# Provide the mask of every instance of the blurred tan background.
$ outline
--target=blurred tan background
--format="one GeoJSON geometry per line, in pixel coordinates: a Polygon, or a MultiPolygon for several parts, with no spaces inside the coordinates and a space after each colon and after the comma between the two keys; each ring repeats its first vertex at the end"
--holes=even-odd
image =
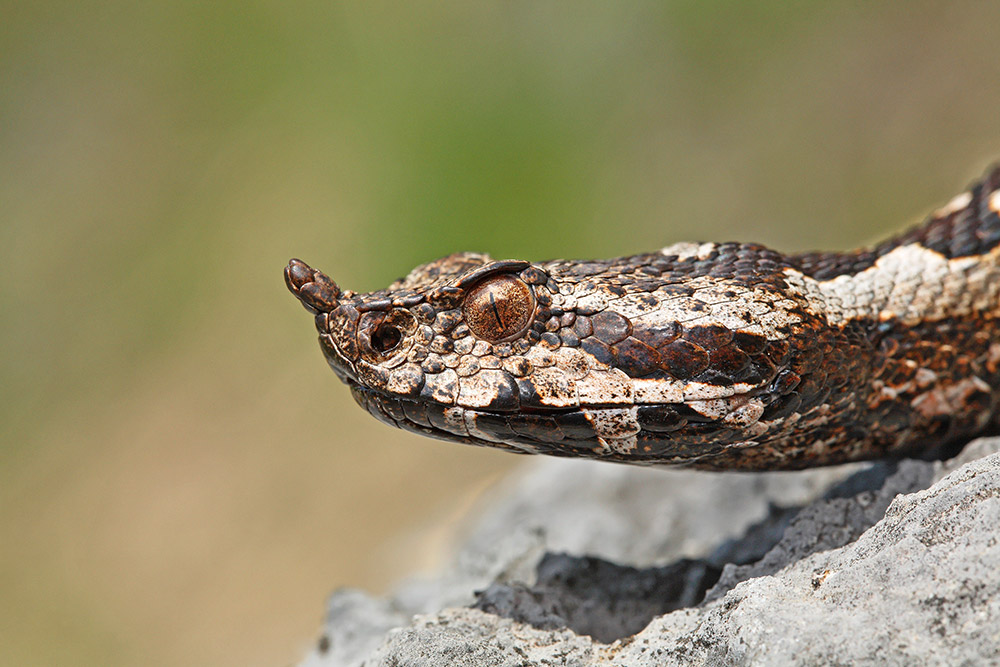
{"type": "Polygon", "coordinates": [[[317,635],[327,593],[343,584],[377,590],[440,559],[450,526],[489,482],[521,461],[513,456],[431,441],[387,429],[358,410],[322,360],[310,318],[285,290],[280,272],[291,255],[319,266],[348,289],[376,290],[421,262],[461,249],[529,259],[606,256],[645,251],[679,240],[757,240],[788,250],[851,247],[921,219],[1000,156],[1000,4],[798,2],[480,3],[189,2],[0,0],[0,655],[4,664],[283,665],[298,660],[317,635]]]}

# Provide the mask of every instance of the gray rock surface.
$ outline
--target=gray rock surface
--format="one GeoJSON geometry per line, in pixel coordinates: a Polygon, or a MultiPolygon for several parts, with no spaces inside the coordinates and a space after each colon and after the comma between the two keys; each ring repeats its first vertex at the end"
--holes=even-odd
{"type": "Polygon", "coordinates": [[[359,591],[339,591],[331,597],[324,636],[303,665],[623,665],[1000,664],[1000,438],[975,441],[952,461],[864,464],[792,473],[722,474],[642,469],[574,461],[538,460],[493,493],[468,527],[452,565],[434,577],[405,583],[389,598],[375,598],[359,591]]]}

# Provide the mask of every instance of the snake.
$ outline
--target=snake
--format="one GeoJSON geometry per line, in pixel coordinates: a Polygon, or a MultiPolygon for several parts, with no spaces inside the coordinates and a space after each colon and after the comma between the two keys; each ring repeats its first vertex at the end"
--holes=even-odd
{"type": "Polygon", "coordinates": [[[421,265],[384,289],[363,294],[340,288],[329,276],[294,258],[284,269],[285,284],[314,317],[323,355],[359,405],[387,425],[436,438],[527,453],[712,470],[789,470],[861,460],[918,456],[939,447],[998,432],[1000,391],[1000,163],[918,225],[879,244],[851,251],[784,254],[755,243],[681,242],[653,252],[602,260],[496,260],[485,254],[464,251],[421,265]]]}

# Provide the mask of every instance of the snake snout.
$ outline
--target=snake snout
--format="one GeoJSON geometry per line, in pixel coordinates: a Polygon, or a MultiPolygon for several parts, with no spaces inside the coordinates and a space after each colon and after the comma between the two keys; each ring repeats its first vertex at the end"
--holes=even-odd
{"type": "Polygon", "coordinates": [[[284,270],[285,281],[288,288],[303,304],[306,308],[313,312],[330,312],[336,308],[340,294],[340,290],[336,283],[325,274],[315,269],[298,259],[292,258],[284,270]]]}

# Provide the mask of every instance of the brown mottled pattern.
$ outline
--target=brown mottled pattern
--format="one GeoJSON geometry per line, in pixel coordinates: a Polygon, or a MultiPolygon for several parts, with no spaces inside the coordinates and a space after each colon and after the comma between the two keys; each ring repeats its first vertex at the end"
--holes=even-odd
{"type": "Polygon", "coordinates": [[[422,266],[384,290],[363,295],[342,290],[324,274],[294,259],[285,270],[287,285],[314,315],[324,355],[360,405],[389,425],[435,437],[520,452],[592,458],[639,464],[676,464],[708,469],[789,469],[919,452],[930,446],[961,441],[995,429],[1000,395],[1000,167],[937,212],[922,226],[868,250],[786,256],[756,244],[680,243],[658,252],[599,261],[497,262],[483,254],[459,253],[422,266]]]}

